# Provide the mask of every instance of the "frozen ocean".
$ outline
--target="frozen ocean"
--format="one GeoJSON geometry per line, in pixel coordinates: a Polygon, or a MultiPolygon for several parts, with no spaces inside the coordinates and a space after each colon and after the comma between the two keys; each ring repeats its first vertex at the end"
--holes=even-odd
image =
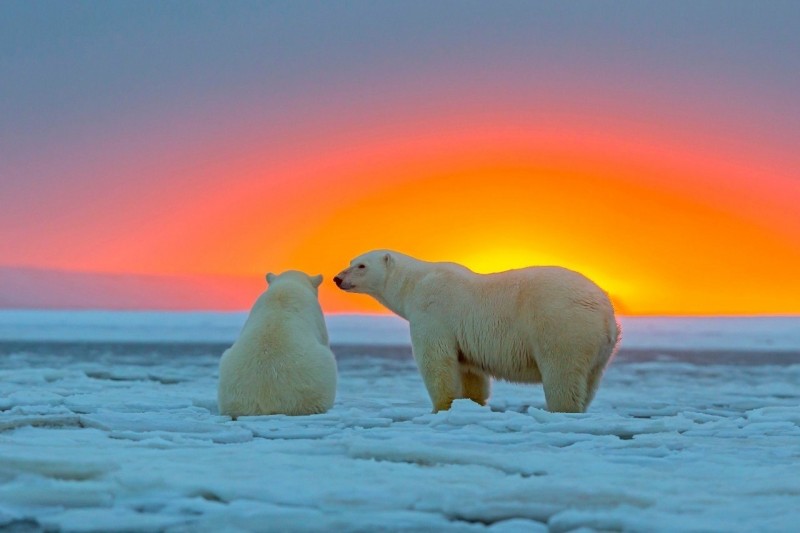
{"type": "Polygon", "coordinates": [[[15,531],[427,531],[463,532],[671,531],[800,531],[800,318],[624,318],[622,346],[587,414],[555,414],[545,411],[542,387],[495,382],[489,407],[458,400],[450,411],[434,414],[410,353],[407,325],[396,317],[327,316],[340,376],[335,407],[324,415],[244,417],[235,422],[216,413],[216,388],[218,356],[235,338],[246,316],[241,313],[164,313],[0,311],[0,529],[15,531]]]}

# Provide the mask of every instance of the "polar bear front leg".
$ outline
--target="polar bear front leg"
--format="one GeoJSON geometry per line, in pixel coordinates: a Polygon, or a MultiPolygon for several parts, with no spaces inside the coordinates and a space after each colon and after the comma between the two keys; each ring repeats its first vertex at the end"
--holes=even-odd
{"type": "Polygon", "coordinates": [[[412,348],[414,357],[433,405],[433,412],[449,409],[454,399],[461,397],[461,382],[455,342],[451,340],[438,329],[427,324],[421,326],[411,323],[412,348]]]}

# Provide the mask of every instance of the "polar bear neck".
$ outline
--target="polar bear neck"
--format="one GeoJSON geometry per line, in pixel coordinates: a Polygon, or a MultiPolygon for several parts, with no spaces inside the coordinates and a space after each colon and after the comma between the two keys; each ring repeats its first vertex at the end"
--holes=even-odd
{"type": "Polygon", "coordinates": [[[276,283],[271,286],[269,290],[264,293],[263,298],[263,305],[266,305],[273,309],[280,309],[293,312],[301,312],[309,308],[314,308],[319,306],[318,302],[313,293],[304,287],[289,283],[276,283]]]}
{"type": "Polygon", "coordinates": [[[425,267],[426,263],[422,261],[400,254],[394,254],[395,262],[388,271],[383,287],[373,295],[380,303],[399,316],[408,320],[408,312],[407,305],[410,301],[409,295],[413,292],[419,281],[425,276],[428,271],[425,267]]]}
{"type": "Polygon", "coordinates": [[[259,330],[265,322],[284,322],[288,320],[306,323],[316,339],[322,344],[329,346],[329,339],[323,313],[316,295],[309,289],[289,283],[275,283],[261,295],[254,304],[242,329],[242,336],[246,331],[259,330]]]}

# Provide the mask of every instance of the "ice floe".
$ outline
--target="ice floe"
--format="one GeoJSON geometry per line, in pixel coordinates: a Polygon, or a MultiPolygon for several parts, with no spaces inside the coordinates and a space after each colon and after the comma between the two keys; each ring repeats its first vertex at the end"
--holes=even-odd
{"type": "Polygon", "coordinates": [[[114,344],[98,344],[80,356],[80,347],[54,344],[28,349],[6,344],[0,357],[0,529],[85,531],[593,531],[794,531],[800,521],[800,365],[789,357],[780,364],[708,362],[644,360],[622,354],[610,369],[588,414],[547,413],[541,387],[495,383],[489,406],[483,407],[465,400],[455,402],[451,410],[434,414],[407,347],[389,352],[363,343],[358,347],[337,347],[340,375],[336,406],[328,413],[306,417],[266,416],[231,419],[216,413],[217,352],[207,347],[128,346],[117,363],[114,344]]]}

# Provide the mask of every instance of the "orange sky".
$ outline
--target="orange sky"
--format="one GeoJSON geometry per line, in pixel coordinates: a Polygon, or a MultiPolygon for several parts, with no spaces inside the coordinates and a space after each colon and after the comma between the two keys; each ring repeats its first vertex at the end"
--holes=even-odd
{"type": "MultiPolygon", "coordinates": [[[[610,293],[621,312],[631,314],[800,314],[800,155],[795,145],[798,137],[796,32],[789,7],[741,4],[722,18],[711,7],[625,5],[625,16],[597,5],[580,11],[561,3],[479,4],[470,7],[327,4],[313,17],[297,4],[225,5],[226,19],[184,5],[191,17],[133,4],[90,13],[64,5],[45,12],[19,5],[28,26],[7,38],[17,42],[0,68],[14,98],[0,99],[0,111],[13,118],[0,124],[0,266],[96,273],[181,276],[216,296],[198,303],[228,310],[253,300],[265,272],[298,269],[327,276],[319,296],[327,312],[382,311],[370,298],[339,292],[329,280],[356,255],[374,248],[392,248],[423,259],[458,261],[482,273],[532,265],[556,264],[582,271],[610,293]]],[[[155,291],[153,307],[185,308],[182,298],[159,302],[155,291]]]]}
{"type": "Polygon", "coordinates": [[[179,194],[183,199],[142,226],[139,219],[127,231],[132,236],[86,254],[74,254],[76,245],[65,247],[76,261],[67,265],[78,270],[172,274],[206,274],[259,277],[267,270],[301,269],[328,277],[320,296],[326,311],[380,311],[380,307],[368,298],[340,293],[329,279],[355,255],[374,248],[392,248],[429,260],[453,260],[483,273],[530,265],[558,264],[582,271],[611,293],[621,312],[632,314],[726,314],[791,313],[799,311],[800,217],[795,216],[800,194],[797,180],[779,171],[764,176],[758,155],[693,149],[691,142],[677,143],[671,136],[598,129],[572,129],[555,121],[528,129],[511,124],[476,124],[471,129],[462,123],[424,133],[417,127],[343,139],[311,154],[290,154],[281,162],[260,159],[248,151],[239,156],[239,165],[205,169],[212,177],[237,176],[229,181],[191,191],[162,189],[162,195],[179,194]]]}
{"type": "MultiPolygon", "coordinates": [[[[665,143],[652,148],[582,132],[567,143],[556,132],[518,132],[497,136],[492,150],[484,143],[459,142],[453,153],[439,149],[431,158],[404,164],[390,161],[340,182],[342,187],[357,189],[347,200],[317,211],[320,218],[294,246],[290,259],[298,264],[323,264],[323,271],[334,272],[347,258],[364,250],[382,247],[394,248],[431,260],[454,260],[483,273],[530,265],[559,264],[584,272],[611,293],[622,312],[641,314],[796,313],[800,284],[795,265],[800,264],[800,220],[794,213],[799,198],[797,182],[773,175],[756,189],[748,185],[760,177],[751,169],[711,158],[665,143]],[[330,250],[323,259],[318,250],[330,250]]],[[[351,296],[330,291],[322,295],[330,308],[359,309],[367,302],[351,302],[351,296]]]]}

